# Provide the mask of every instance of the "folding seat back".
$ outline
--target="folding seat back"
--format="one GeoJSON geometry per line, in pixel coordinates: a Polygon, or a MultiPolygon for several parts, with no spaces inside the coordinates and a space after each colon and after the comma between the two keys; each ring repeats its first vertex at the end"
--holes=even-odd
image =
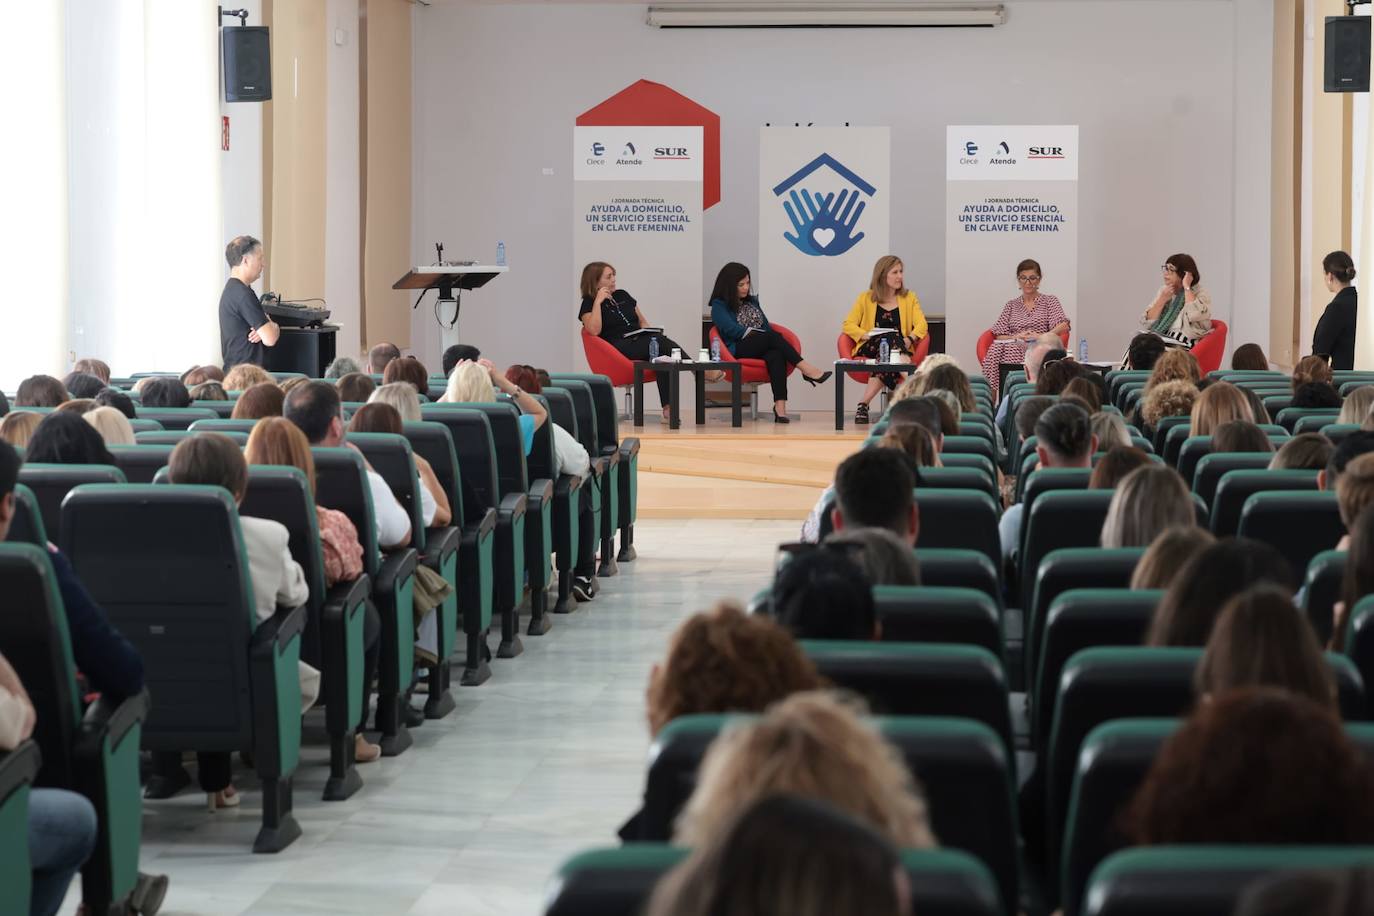
{"type": "Polygon", "coordinates": [[[1211,508],[1214,504],[1218,482],[1225,474],[1234,470],[1267,470],[1273,458],[1271,453],[1208,453],[1199,457],[1191,482],[1192,492],[1211,508]]]}
{"type": "Polygon", "coordinates": [[[46,546],[49,540],[37,498],[27,486],[21,483],[14,488],[15,512],[6,541],[10,543],[24,543],[42,547],[46,546]]]}
{"type": "MultiPolygon", "coordinates": [[[[922,785],[929,810],[931,828],[942,848],[959,850],[980,860],[992,874],[1001,876],[1000,889],[1002,899],[1017,900],[1016,822],[1013,797],[1014,766],[1000,737],[985,725],[962,717],[879,717],[871,721],[885,739],[897,749],[908,769],[922,785]]],[[[641,819],[641,841],[669,842],[677,818],[694,790],[701,762],[714,739],[728,728],[755,720],[757,716],[744,714],[682,716],[665,725],[651,747],[641,819]]]]}
{"type": "Polygon", "coordinates": [[[609,376],[591,373],[560,373],[552,376],[554,385],[561,385],[568,381],[582,381],[591,388],[596,413],[599,454],[609,456],[618,453],[618,460],[612,473],[615,490],[612,515],[607,518],[604,523],[607,528],[620,528],[622,540],[618,560],[629,561],[634,559],[633,538],[633,525],[637,515],[637,478],[640,441],[637,437],[618,438],[619,415],[616,405],[615,388],[609,376]]]}
{"type": "MultiPolygon", "coordinates": [[[[576,429],[564,427],[575,436],[587,451],[592,463],[592,486],[584,485],[584,505],[593,505],[592,522],[595,538],[601,543],[601,561],[598,570],[599,575],[607,576],[615,574],[614,532],[619,520],[620,482],[619,466],[620,454],[615,448],[608,451],[601,448],[601,436],[593,390],[587,382],[561,375],[556,388],[566,392],[571,398],[576,419],[576,429]]],[[[585,554],[589,546],[584,544],[582,548],[585,554]]],[[[545,391],[556,390],[552,387],[545,391]]]]}
{"type": "Polygon", "coordinates": [[[1366,370],[1353,370],[1332,370],[1333,382],[1338,388],[1346,383],[1357,382],[1367,385],[1374,384],[1374,371],[1366,370]]]}
{"type": "Polygon", "coordinates": [[[601,439],[594,396],[590,385],[584,381],[560,375],[560,379],[555,386],[567,392],[571,398],[577,422],[577,430],[574,435],[594,459],[601,454],[601,439]]]}
{"type": "Polygon", "coordinates": [[[1231,913],[1247,887],[1274,874],[1319,869],[1367,868],[1374,864],[1374,846],[1207,846],[1191,845],[1131,848],[1112,855],[1094,870],[1083,898],[1085,916],[1143,916],[1166,913],[1176,916],[1209,916],[1231,913]]]}
{"type": "Polygon", "coordinates": [[[1018,500],[1022,507],[1021,529],[1017,534],[1019,555],[1024,549],[1024,535],[1031,508],[1040,495],[1047,492],[1061,490],[1086,490],[1093,471],[1087,468],[1044,468],[1036,469],[1032,461],[1029,471],[1024,471],[1017,481],[1018,500]]]}
{"type": "Polygon", "coordinates": [[[60,539],[61,527],[61,506],[67,494],[77,486],[90,483],[118,484],[127,482],[119,467],[104,465],[24,463],[20,468],[18,480],[29,488],[37,499],[44,526],[49,536],[55,542],[60,539]]]}
{"type": "Polygon", "coordinates": [[[608,376],[592,373],[555,373],[550,375],[552,383],[557,386],[566,387],[566,382],[579,382],[585,384],[590,391],[596,423],[597,447],[591,454],[606,454],[618,448],[617,436],[619,415],[616,404],[615,389],[608,376]]]}
{"type": "Polygon", "coordinates": [[[1072,589],[1061,593],[1051,602],[1046,616],[1031,700],[1032,722],[1032,746],[1039,748],[1047,746],[1061,675],[1069,659],[1083,649],[1112,646],[1141,646],[1162,592],[1158,590],[1117,589],[1072,589]]]}
{"type": "Polygon", "coordinates": [[[1023,516],[1023,539],[1018,562],[1021,584],[1022,608],[1033,608],[1036,604],[1037,573],[1043,560],[1056,550],[1068,548],[1088,548],[1100,545],[1102,528],[1113,496],[1113,490],[1059,490],[1043,493],[1023,516]]]}
{"type": "Polygon", "coordinates": [[[1010,754],[1012,749],[1008,688],[1000,659],[984,649],[968,645],[808,640],[800,642],[804,651],[816,665],[820,674],[836,685],[864,696],[875,715],[965,717],[981,722],[998,734],[1010,754]]]}
{"type": "MultiPolygon", "coordinates": [[[[138,765],[141,730],[148,708],[147,693],[118,702],[103,697],[84,712],[61,598],[46,548],[28,544],[0,543],[0,588],[8,613],[0,614],[0,653],[13,666],[35,709],[36,721],[32,738],[42,756],[31,747],[23,752],[28,765],[17,764],[34,785],[78,791],[94,804],[100,828],[93,853],[83,868],[82,900],[91,911],[102,912],[126,898],[137,879],[141,824],[141,804],[138,765]]],[[[28,874],[17,884],[6,880],[0,906],[10,905],[12,888],[27,887],[28,874]]],[[[28,862],[28,825],[20,822],[19,844],[23,847],[22,862],[28,862]]],[[[0,876],[16,864],[0,853],[0,876]]],[[[14,808],[0,808],[0,817],[14,817],[14,808]]],[[[8,846],[12,838],[7,828],[0,846],[8,846]]]]}
{"type": "Polygon", "coordinates": [[[1202,458],[1212,453],[1212,440],[1210,436],[1190,436],[1184,440],[1180,447],[1176,469],[1186,482],[1191,486],[1195,477],[1198,464],[1202,458]]]}
{"type": "Polygon", "coordinates": [[[474,521],[488,510],[495,510],[500,504],[500,489],[490,421],[484,413],[469,406],[459,407],[444,404],[422,407],[423,422],[442,424],[449,432],[461,479],[465,483],[464,494],[471,493],[474,505],[470,505],[464,500],[464,511],[467,521],[474,521]]]}
{"type": "Polygon", "coordinates": [[[958,489],[983,490],[991,497],[996,498],[995,485],[990,477],[978,469],[958,467],[925,467],[920,469],[920,478],[917,488],[919,501],[919,492],[924,489],[958,489]]]}
{"type": "Polygon", "coordinates": [[[248,562],[233,496],[220,487],[137,485],[88,485],[73,492],[63,505],[63,549],[92,598],[142,654],[148,691],[158,698],[143,729],[142,747],[157,751],[233,751],[250,747],[264,789],[262,824],[254,850],[278,852],[301,834],[291,812],[291,777],[299,760],[301,705],[298,669],[301,634],[307,621],[304,607],[281,609],[268,621],[258,622],[248,562]]]}
{"type": "Polygon", "coordinates": [[[917,504],[920,516],[920,528],[916,545],[919,548],[952,548],[977,550],[985,554],[995,565],[1000,564],[1001,556],[998,529],[998,508],[992,497],[982,490],[948,489],[921,489],[917,495],[917,504]]]}
{"type": "MultiPolygon", "coordinates": [[[[545,916],[641,916],[658,881],[690,853],[684,848],[652,843],[637,843],[619,847],[592,850],[578,854],[562,865],[546,895],[545,916]]],[[[993,876],[981,862],[966,853],[947,849],[901,850],[901,859],[911,887],[912,909],[923,916],[995,916],[1004,912],[993,876]]]]}
{"type": "MultiPolygon", "coordinates": [[[[1349,614],[1345,644],[1347,655],[1359,671],[1366,685],[1374,684],[1374,596],[1366,596],[1358,601],[1349,614]]],[[[1370,703],[1370,714],[1374,716],[1374,703],[1370,703]]],[[[1374,688],[1367,691],[1374,695],[1374,688]]]]}
{"type": "Polygon", "coordinates": [[[1339,446],[1347,437],[1361,431],[1362,427],[1357,424],[1343,424],[1333,423],[1322,427],[1319,431],[1329,439],[1335,446],[1339,446]]]}
{"type": "Polygon", "coordinates": [[[128,483],[152,483],[158,471],[167,465],[174,447],[168,443],[155,445],[110,446],[109,450],[114,459],[115,466],[124,474],[128,483]]]}
{"type": "Polygon", "coordinates": [[[1283,554],[1290,564],[1295,574],[1300,575],[1314,557],[1324,549],[1334,548],[1346,531],[1341,519],[1336,493],[1328,491],[1308,491],[1304,492],[1259,492],[1250,496],[1243,505],[1237,532],[1238,536],[1251,538],[1271,544],[1283,554]]]}
{"type": "Polygon", "coordinates": [[[968,454],[949,454],[941,453],[941,463],[946,468],[971,468],[980,470],[990,479],[994,478],[994,463],[984,455],[968,454]]]}
{"type": "Polygon", "coordinates": [[[981,436],[971,436],[957,435],[955,436],[945,436],[943,440],[942,453],[957,454],[974,454],[981,455],[992,461],[997,460],[992,443],[987,439],[981,436]]]}
{"type": "MultiPolygon", "coordinates": [[[[1217,483],[1215,496],[1210,504],[1211,508],[1210,526],[1212,533],[1219,537],[1237,534],[1241,519],[1242,509],[1251,496],[1260,492],[1297,490],[1308,491],[1317,491],[1316,470],[1252,470],[1236,469],[1226,473],[1217,483]]],[[[1318,550],[1335,545],[1333,543],[1316,545],[1318,550]]]]}
{"type": "Polygon", "coordinates": [[[183,430],[161,430],[135,433],[135,444],[168,444],[173,446],[199,432],[215,432],[230,439],[240,446],[246,446],[249,434],[245,432],[236,430],[208,430],[204,429],[193,431],[189,429],[183,430]]]}
{"type": "Polygon", "coordinates": [[[192,432],[201,432],[208,431],[228,433],[235,432],[250,434],[259,421],[254,419],[236,419],[219,417],[215,419],[199,420],[192,424],[190,428],[192,432]]]}
{"type": "Polygon", "coordinates": [[[981,551],[937,548],[920,548],[915,551],[917,559],[921,566],[923,587],[957,587],[977,590],[993,600],[994,604],[1000,608],[1002,599],[997,569],[992,560],[981,551]]]}
{"type": "Polygon", "coordinates": [[[1075,589],[1126,589],[1139,559],[1145,552],[1145,548],[1065,548],[1054,552],[1043,559],[1036,573],[1035,587],[1026,622],[1024,643],[1026,672],[1028,677],[1038,670],[1039,652],[1049,607],[1060,594],[1075,589]]]}
{"type": "Polygon", "coordinates": [[[1332,634],[1335,603],[1341,599],[1346,558],[1345,551],[1327,550],[1318,553],[1309,561],[1304,578],[1304,600],[1303,609],[1318,638],[1319,644],[1328,645],[1332,634]]]}
{"type": "Polygon", "coordinates": [[[1302,420],[1309,420],[1309,429],[1312,422],[1317,425],[1310,431],[1316,431],[1324,424],[1320,422],[1323,418],[1326,423],[1335,423],[1341,408],[1308,408],[1288,407],[1278,412],[1274,417],[1274,422],[1281,426],[1291,434],[1297,431],[1297,424],[1302,420]]]}
{"type": "Polygon", "coordinates": [[[1165,457],[1166,463],[1173,467],[1173,462],[1170,462],[1166,449],[1166,442],[1171,430],[1180,426],[1187,428],[1191,422],[1191,417],[1187,415],[1161,417],[1155,428],[1152,442],[1155,452],[1165,457]]]}
{"type": "Polygon", "coordinates": [[[1291,408],[1292,398],[1291,392],[1281,394],[1270,394],[1262,395],[1262,403],[1265,408],[1268,415],[1275,418],[1283,411],[1291,408]]]}
{"type": "Polygon", "coordinates": [[[1106,377],[1107,391],[1109,400],[1115,401],[1115,396],[1127,382],[1137,382],[1144,383],[1151,374],[1150,370],[1119,369],[1107,373],[1106,377]]]}
{"type": "Polygon", "coordinates": [[[136,410],[136,417],[157,420],[167,430],[188,429],[194,422],[204,419],[214,419],[219,416],[214,410],[196,407],[174,408],[154,408],[137,405],[136,410]]]}
{"type": "Polygon", "coordinates": [[[1305,433],[1320,433],[1325,427],[1336,424],[1336,416],[1323,413],[1319,414],[1299,417],[1292,427],[1292,434],[1297,435],[1305,433]]]}
{"type": "Polygon", "coordinates": [[[878,618],[881,623],[883,641],[952,643],[980,646],[999,658],[1003,655],[1002,620],[997,603],[982,591],[972,588],[879,585],[872,588],[878,618]]]}
{"type": "Polygon", "coordinates": [[[5,900],[0,901],[0,913],[4,916],[29,916],[32,876],[28,834],[29,791],[41,763],[41,753],[35,741],[26,740],[13,750],[0,754],[0,885],[6,888],[5,900]]]}
{"type": "Polygon", "coordinates": [[[156,420],[136,417],[128,420],[132,431],[136,434],[140,432],[163,430],[162,424],[156,420]]]}

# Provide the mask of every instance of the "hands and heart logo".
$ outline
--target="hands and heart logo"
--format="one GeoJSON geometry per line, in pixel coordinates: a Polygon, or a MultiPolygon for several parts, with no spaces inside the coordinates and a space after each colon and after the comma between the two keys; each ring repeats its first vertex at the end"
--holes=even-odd
{"type": "Polygon", "coordinates": [[[876,188],[828,154],[823,153],[772,189],[776,197],[787,195],[783,207],[793,227],[793,232],[784,232],[784,237],[802,253],[811,256],[837,256],[848,251],[864,238],[864,232],[855,229],[868,203],[865,199],[876,195],[876,188]],[[852,187],[826,193],[813,192],[798,185],[823,167],[828,168],[852,187]]]}

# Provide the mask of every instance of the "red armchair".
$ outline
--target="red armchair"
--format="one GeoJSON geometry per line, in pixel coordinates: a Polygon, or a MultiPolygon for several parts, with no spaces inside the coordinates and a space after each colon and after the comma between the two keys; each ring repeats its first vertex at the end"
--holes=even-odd
{"type": "MultiPolygon", "coordinates": [[[[842,360],[851,358],[856,345],[847,334],[841,333],[837,339],[837,353],[842,360]]],[[[916,366],[920,365],[928,354],[930,345],[930,336],[928,334],[918,341],[915,351],[912,355],[912,364],[916,366]]],[[[867,372],[848,372],[848,377],[860,384],[867,384],[871,374],[867,372]]]]}
{"type": "MultiPolygon", "coordinates": [[[[719,333],[717,328],[713,325],[710,332],[711,341],[720,341],[720,360],[724,362],[738,362],[742,365],[741,380],[743,384],[756,384],[769,381],[764,360],[752,358],[736,359],[729,351],[719,333]]],[[[787,340],[800,354],[801,350],[800,341],[796,334],[789,329],[777,323],[771,323],[771,327],[787,340]]],[[[788,366],[787,375],[791,375],[796,367],[788,366]]]]}
{"type": "MultiPolygon", "coordinates": [[[[581,333],[585,353],[591,372],[609,377],[613,386],[618,387],[633,385],[633,363],[607,341],[584,330],[581,333]]],[[[656,377],[653,372],[645,372],[645,383],[656,382],[656,377]]]]}
{"type": "Polygon", "coordinates": [[[1227,341],[1228,327],[1226,323],[1220,320],[1212,319],[1212,331],[1197,341],[1191,351],[1198,363],[1201,374],[1204,378],[1209,373],[1220,368],[1227,341]]]}

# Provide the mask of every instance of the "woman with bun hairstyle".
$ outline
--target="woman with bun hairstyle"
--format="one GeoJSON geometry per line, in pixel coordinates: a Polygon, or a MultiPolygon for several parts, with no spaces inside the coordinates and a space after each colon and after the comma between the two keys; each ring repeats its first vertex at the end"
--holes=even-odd
{"type": "Polygon", "coordinates": [[[1327,289],[1335,294],[1318,323],[1314,332],[1312,347],[1313,354],[1329,357],[1330,368],[1334,370],[1353,370],[1357,311],[1357,290],[1352,286],[1356,272],[1351,256],[1343,251],[1335,251],[1326,256],[1322,263],[1327,289]]]}

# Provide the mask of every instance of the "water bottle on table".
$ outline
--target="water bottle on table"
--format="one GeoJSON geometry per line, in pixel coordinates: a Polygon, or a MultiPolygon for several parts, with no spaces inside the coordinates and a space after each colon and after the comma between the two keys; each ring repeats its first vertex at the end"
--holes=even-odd
{"type": "Polygon", "coordinates": [[[719,337],[711,337],[710,353],[711,361],[716,362],[720,362],[720,357],[721,343],[719,337]]]}
{"type": "Polygon", "coordinates": [[[1086,363],[1088,358],[1088,343],[1086,337],[1080,338],[1078,359],[1080,363],[1086,363]]]}
{"type": "Polygon", "coordinates": [[[656,360],[660,354],[658,338],[654,336],[650,338],[648,352],[649,360],[652,361],[656,360]]]}
{"type": "Polygon", "coordinates": [[[878,359],[880,363],[888,363],[890,359],[891,348],[886,334],[880,339],[878,359]]]}
{"type": "Polygon", "coordinates": [[[503,241],[498,242],[496,257],[496,266],[507,266],[506,253],[506,249],[503,241]]]}

